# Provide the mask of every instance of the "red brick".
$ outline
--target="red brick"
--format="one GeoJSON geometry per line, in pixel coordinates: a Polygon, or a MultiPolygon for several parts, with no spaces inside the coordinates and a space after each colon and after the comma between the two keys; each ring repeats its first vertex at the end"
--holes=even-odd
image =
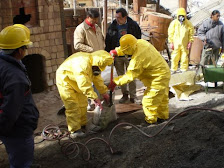
{"type": "Polygon", "coordinates": [[[10,5],[10,1],[8,0],[1,0],[0,4],[1,2],[0,7],[1,8],[8,8],[12,5],[10,5]]]}
{"type": "Polygon", "coordinates": [[[27,7],[36,7],[37,5],[37,0],[25,0],[27,1],[23,1],[26,8],[27,7]]]}
{"type": "Polygon", "coordinates": [[[20,14],[19,9],[18,7],[14,7],[11,9],[5,9],[8,10],[12,10],[12,15],[15,16],[20,14]]]}
{"type": "MultiPolygon", "coordinates": [[[[15,7],[20,8],[24,6],[25,5],[23,5],[21,0],[12,0],[12,7],[15,7]]],[[[3,1],[7,1],[9,0],[5,0],[3,1]]],[[[4,2],[4,4],[5,4],[5,3],[4,2]]]]}

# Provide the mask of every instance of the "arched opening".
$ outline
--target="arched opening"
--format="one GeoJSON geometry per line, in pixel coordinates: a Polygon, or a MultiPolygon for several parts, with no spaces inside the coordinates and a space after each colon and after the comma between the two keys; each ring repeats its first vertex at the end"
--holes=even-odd
{"type": "Polygon", "coordinates": [[[28,55],[23,58],[22,61],[23,63],[26,67],[30,81],[31,81],[31,87],[32,93],[38,93],[44,91],[46,86],[45,74],[44,63],[44,57],[42,55],[36,54],[31,54],[33,55],[28,55]]]}

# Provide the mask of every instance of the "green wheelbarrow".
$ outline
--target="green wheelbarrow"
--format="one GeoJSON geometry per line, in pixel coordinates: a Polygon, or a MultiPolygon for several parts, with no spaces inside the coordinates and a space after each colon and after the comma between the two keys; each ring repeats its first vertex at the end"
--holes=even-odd
{"type": "MultiPolygon", "coordinates": [[[[224,82],[224,67],[212,65],[204,65],[206,66],[202,66],[202,70],[204,78],[204,82],[206,82],[205,90],[207,94],[208,90],[208,82],[213,82],[215,83],[215,87],[217,87],[217,82],[221,82],[220,81],[224,82]]],[[[223,86],[223,92],[224,90],[224,84],[223,86]]]]}

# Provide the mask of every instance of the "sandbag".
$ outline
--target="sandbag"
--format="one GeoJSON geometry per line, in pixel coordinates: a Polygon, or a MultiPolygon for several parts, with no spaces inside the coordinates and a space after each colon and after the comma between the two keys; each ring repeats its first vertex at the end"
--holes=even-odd
{"type": "MultiPolygon", "coordinates": [[[[109,106],[109,104],[105,101],[103,101],[102,105],[103,107],[103,111],[102,109],[101,111],[99,106],[96,106],[95,111],[94,109],[93,117],[92,121],[94,125],[99,126],[102,128],[100,129],[105,129],[108,125],[111,122],[117,120],[118,117],[116,113],[115,104],[111,105],[113,106],[109,106]]],[[[114,98],[114,93],[113,95],[113,100],[114,98]]]]}

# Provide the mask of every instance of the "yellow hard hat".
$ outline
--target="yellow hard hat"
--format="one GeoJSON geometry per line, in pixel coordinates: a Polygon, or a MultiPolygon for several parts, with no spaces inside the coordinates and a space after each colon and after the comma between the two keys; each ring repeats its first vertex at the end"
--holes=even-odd
{"type": "Polygon", "coordinates": [[[32,41],[31,43],[30,38],[28,35],[28,32],[23,28],[20,26],[9,26],[5,28],[0,32],[0,49],[14,49],[19,48],[23,46],[25,46],[32,45],[32,41]]]}
{"type": "Polygon", "coordinates": [[[129,54],[132,55],[132,53],[130,53],[130,50],[134,50],[137,43],[137,39],[132,35],[131,34],[127,34],[125,35],[120,38],[120,47],[123,53],[129,55],[129,54]]]}
{"type": "Polygon", "coordinates": [[[27,37],[28,38],[30,39],[30,32],[29,28],[22,24],[14,24],[13,26],[21,27],[22,28],[26,31],[27,37]]]}
{"type": "Polygon", "coordinates": [[[177,12],[178,17],[180,15],[186,16],[186,12],[184,8],[179,8],[177,12]]]}

